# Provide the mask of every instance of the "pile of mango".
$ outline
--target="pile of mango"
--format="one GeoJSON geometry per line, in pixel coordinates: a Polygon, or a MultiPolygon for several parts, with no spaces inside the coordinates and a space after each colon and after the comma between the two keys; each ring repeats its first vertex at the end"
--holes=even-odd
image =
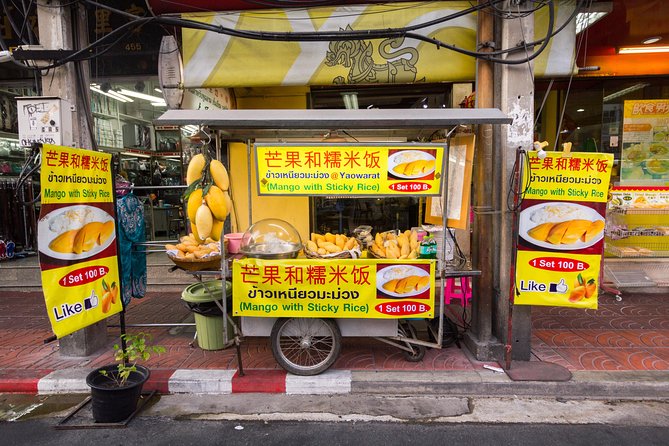
{"type": "Polygon", "coordinates": [[[315,256],[324,256],[330,254],[335,254],[356,249],[360,251],[360,246],[356,238],[347,236],[342,234],[333,234],[328,231],[325,235],[321,234],[311,233],[310,238],[305,244],[305,253],[309,252],[311,254],[315,256]]]}
{"type": "Polygon", "coordinates": [[[220,161],[207,159],[203,154],[197,154],[190,160],[187,170],[186,182],[188,187],[184,197],[187,201],[186,209],[188,218],[191,223],[192,236],[196,243],[202,244],[209,238],[219,242],[222,232],[224,222],[232,209],[233,203],[229,193],[230,180],[227,170],[220,161]]]}
{"type": "Polygon", "coordinates": [[[369,245],[368,249],[375,256],[380,258],[397,259],[414,259],[418,258],[419,244],[416,231],[408,230],[398,234],[392,231],[380,233],[375,233],[374,242],[369,245]]]}
{"type": "Polygon", "coordinates": [[[171,252],[174,258],[184,261],[192,261],[215,256],[220,255],[220,243],[210,237],[209,237],[202,242],[197,241],[193,234],[180,237],[180,241],[177,245],[171,244],[166,244],[165,247],[169,255],[171,252]]]}

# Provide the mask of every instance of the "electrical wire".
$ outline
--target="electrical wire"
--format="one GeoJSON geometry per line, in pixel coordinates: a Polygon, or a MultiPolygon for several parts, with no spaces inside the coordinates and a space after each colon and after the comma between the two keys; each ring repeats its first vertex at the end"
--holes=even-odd
{"type": "MultiPolygon", "coordinates": [[[[439,48],[443,47],[470,56],[503,64],[516,64],[527,63],[525,59],[511,60],[496,58],[492,56],[519,50],[522,46],[498,51],[482,53],[466,50],[444,42],[415,33],[413,31],[445,22],[485,8],[493,4],[500,3],[505,0],[490,0],[489,2],[460,11],[441,18],[408,27],[357,31],[356,30],[316,32],[271,32],[238,30],[216,25],[199,22],[194,20],[160,16],[153,16],[157,21],[164,24],[225,34],[230,36],[256,40],[279,41],[333,41],[358,40],[380,38],[406,37],[431,43],[439,48]]],[[[541,40],[540,48],[526,59],[532,60],[540,55],[548,44],[550,37],[554,31],[554,2],[550,0],[548,4],[549,14],[549,21],[546,37],[541,40]]],[[[131,18],[137,19],[139,17],[92,0],[83,0],[88,4],[131,18]]]]}

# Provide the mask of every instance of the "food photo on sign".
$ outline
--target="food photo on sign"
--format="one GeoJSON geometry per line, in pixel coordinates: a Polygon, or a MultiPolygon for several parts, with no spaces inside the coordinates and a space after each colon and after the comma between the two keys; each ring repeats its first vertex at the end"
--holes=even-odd
{"type": "Polygon", "coordinates": [[[601,251],[601,242],[603,238],[605,221],[603,214],[606,203],[587,203],[587,206],[576,202],[543,201],[539,200],[527,200],[526,206],[520,214],[518,232],[520,244],[533,249],[555,251],[575,251],[596,253],[601,251]],[[592,246],[593,250],[587,250],[592,246]]]}
{"type": "Polygon", "coordinates": [[[428,149],[424,150],[390,150],[388,158],[388,180],[403,179],[408,179],[415,180],[420,179],[429,180],[434,179],[436,167],[436,158],[434,149],[428,149]]]}
{"type": "Polygon", "coordinates": [[[380,263],[376,265],[376,283],[378,292],[377,299],[402,299],[406,298],[421,299],[430,299],[430,276],[429,265],[419,264],[414,265],[406,264],[388,264],[380,263]]]}

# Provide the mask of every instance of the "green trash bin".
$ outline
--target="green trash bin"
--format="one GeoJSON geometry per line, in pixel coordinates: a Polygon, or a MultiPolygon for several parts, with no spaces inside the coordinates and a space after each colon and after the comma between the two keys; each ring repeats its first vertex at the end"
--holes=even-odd
{"type": "MultiPolygon", "coordinates": [[[[225,348],[223,332],[223,322],[222,311],[216,302],[222,303],[222,280],[213,280],[209,281],[195,283],[187,287],[182,293],[182,300],[186,305],[194,314],[198,343],[199,347],[205,350],[219,350],[225,348]]],[[[231,311],[231,300],[232,286],[231,282],[226,281],[227,308],[231,311]]],[[[232,326],[228,320],[227,332],[228,340],[232,339],[234,332],[232,326]]]]}

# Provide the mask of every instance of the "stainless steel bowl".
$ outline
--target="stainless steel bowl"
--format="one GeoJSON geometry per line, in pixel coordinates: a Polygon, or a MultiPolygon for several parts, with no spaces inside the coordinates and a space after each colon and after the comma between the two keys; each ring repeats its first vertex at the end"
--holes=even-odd
{"type": "Polygon", "coordinates": [[[292,259],[297,257],[302,248],[302,243],[298,244],[290,244],[290,250],[279,252],[269,252],[268,247],[264,244],[254,244],[241,247],[240,252],[246,256],[251,258],[270,259],[276,260],[277,259],[292,259]]]}

